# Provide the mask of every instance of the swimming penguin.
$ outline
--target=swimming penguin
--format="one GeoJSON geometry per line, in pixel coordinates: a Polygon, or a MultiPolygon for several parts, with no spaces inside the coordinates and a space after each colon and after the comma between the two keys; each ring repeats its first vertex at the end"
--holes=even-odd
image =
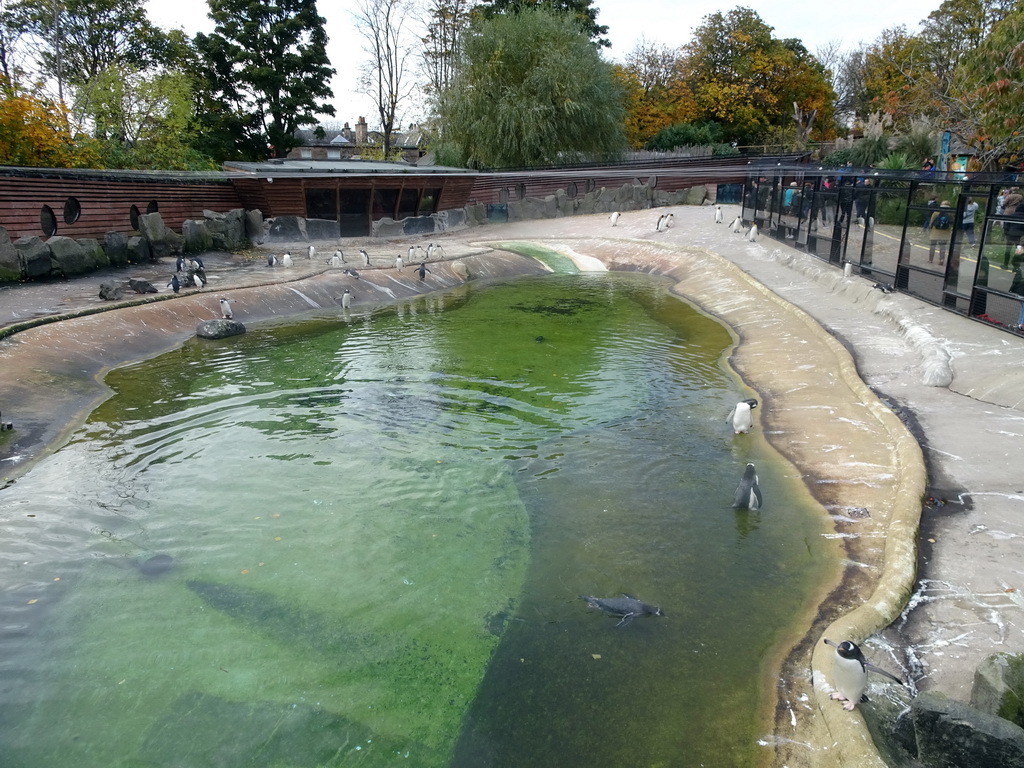
{"type": "Polygon", "coordinates": [[[742,216],[738,216],[734,220],[731,226],[731,228],[734,233],[738,233],[742,231],[743,227],[743,223],[742,216]]]}
{"type": "Polygon", "coordinates": [[[715,213],[715,220],[714,218],[716,224],[720,224],[724,222],[723,213],[720,205],[716,206],[715,213]]]}
{"type": "Polygon", "coordinates": [[[315,256],[316,251],[316,247],[312,244],[308,246],[307,253],[307,259],[312,260],[315,256]]]}
{"type": "Polygon", "coordinates": [[[424,262],[421,262],[416,269],[416,271],[420,280],[425,279],[425,274],[431,271],[426,267],[424,262]]]}
{"type": "Polygon", "coordinates": [[[366,267],[370,266],[370,258],[366,250],[360,249],[359,253],[362,255],[363,259],[364,266],[366,267]]]}
{"type": "Polygon", "coordinates": [[[341,298],[341,304],[344,309],[348,310],[351,306],[351,302],[352,294],[350,289],[346,288],[341,298]]]}
{"type": "Polygon", "coordinates": [[[665,615],[659,607],[647,604],[623,592],[623,597],[607,598],[600,598],[591,596],[579,595],[586,602],[588,606],[622,618],[615,626],[624,626],[630,623],[635,617],[644,615],[661,616],[665,615]]]}
{"type": "Polygon", "coordinates": [[[756,242],[758,234],[758,228],[756,224],[757,223],[753,223],[750,229],[747,234],[746,239],[752,242],[756,242]]]}
{"type": "Polygon", "coordinates": [[[404,266],[404,262],[402,256],[398,255],[395,260],[395,267],[397,271],[402,271],[404,266]]]}
{"type": "Polygon", "coordinates": [[[228,299],[225,297],[218,297],[219,304],[223,319],[233,319],[233,312],[230,305],[235,300],[228,299]]]}
{"type": "Polygon", "coordinates": [[[179,293],[180,289],[180,282],[178,278],[177,274],[173,274],[169,283],[168,282],[168,287],[170,287],[175,294],[179,293]]]}
{"type": "Polygon", "coordinates": [[[282,263],[285,268],[290,268],[293,262],[290,253],[285,252],[282,257],[282,263]]]}
{"type": "Polygon", "coordinates": [[[620,216],[620,211],[616,211],[611,214],[610,218],[611,226],[617,226],[617,222],[620,216]]]}
{"type": "Polygon", "coordinates": [[[275,254],[272,253],[268,255],[267,262],[267,267],[275,267],[277,263],[277,258],[275,254]]]}
{"type": "Polygon", "coordinates": [[[825,643],[836,648],[835,657],[833,664],[833,684],[837,690],[830,695],[832,699],[844,702],[843,708],[851,712],[862,699],[867,686],[867,671],[870,669],[889,678],[900,685],[905,685],[900,679],[867,661],[857,644],[850,641],[844,641],[838,644],[825,638],[825,643]]]}
{"type": "Polygon", "coordinates": [[[730,412],[726,420],[732,424],[735,434],[742,434],[746,433],[751,429],[753,422],[751,411],[758,406],[758,400],[751,398],[738,402],[730,412]]]}
{"type": "Polygon", "coordinates": [[[758,478],[754,464],[748,463],[735,493],[733,505],[734,509],[747,509],[755,511],[761,508],[763,504],[763,498],[758,483],[758,478]]]}

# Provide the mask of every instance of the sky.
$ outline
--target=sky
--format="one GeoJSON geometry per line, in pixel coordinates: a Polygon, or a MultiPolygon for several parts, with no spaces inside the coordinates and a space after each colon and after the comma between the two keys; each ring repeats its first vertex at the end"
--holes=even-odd
{"type": "MultiPolygon", "coordinates": [[[[605,56],[619,61],[642,40],[650,43],[680,46],[688,41],[705,16],[718,11],[725,13],[738,6],[750,7],[771,27],[777,39],[798,38],[811,53],[834,41],[847,50],[872,41],[885,29],[904,24],[910,32],[918,31],[921,21],[941,5],[941,0],[859,0],[855,3],[820,0],[744,0],[717,6],[680,0],[595,0],[594,5],[599,9],[598,23],[608,26],[612,47],[605,56]]],[[[364,42],[353,21],[354,1],[320,0],[318,7],[329,37],[328,55],[337,73],[332,80],[336,113],[328,122],[354,124],[359,116],[365,116],[371,128],[379,123],[372,100],[358,92],[359,65],[369,57],[363,52],[364,42]]],[[[190,35],[213,30],[205,0],[146,0],[150,21],[164,29],[181,28],[190,35]]],[[[411,112],[399,118],[403,126],[419,116],[411,112]]]]}

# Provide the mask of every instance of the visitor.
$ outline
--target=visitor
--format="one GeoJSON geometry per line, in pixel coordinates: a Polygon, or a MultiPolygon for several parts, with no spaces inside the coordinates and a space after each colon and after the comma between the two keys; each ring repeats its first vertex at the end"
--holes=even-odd
{"type": "Polygon", "coordinates": [[[954,213],[949,200],[943,200],[936,211],[931,215],[929,226],[931,231],[928,262],[933,264],[936,253],[938,253],[938,265],[944,265],[949,237],[949,231],[952,227],[952,217],[954,213]]]}
{"type": "Polygon", "coordinates": [[[963,211],[962,220],[962,229],[966,237],[969,244],[975,245],[975,216],[980,204],[968,197],[963,211]]]}
{"type": "MultiPolygon", "coordinates": [[[[932,211],[926,211],[923,224],[923,231],[928,231],[931,223],[931,218],[935,213],[932,211]]],[[[926,204],[928,208],[932,209],[938,206],[938,200],[936,195],[932,195],[926,204]]]]}

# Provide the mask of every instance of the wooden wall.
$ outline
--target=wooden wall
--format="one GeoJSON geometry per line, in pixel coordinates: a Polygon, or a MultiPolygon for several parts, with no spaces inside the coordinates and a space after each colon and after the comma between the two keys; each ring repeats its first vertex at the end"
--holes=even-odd
{"type": "Polygon", "coordinates": [[[220,212],[242,207],[235,189],[227,179],[205,180],[154,176],[150,179],[126,176],[52,173],[24,172],[19,168],[17,173],[0,173],[0,225],[6,229],[12,240],[24,236],[47,237],[42,227],[40,215],[44,205],[49,206],[55,214],[58,234],[78,238],[101,238],[109,231],[132,233],[131,209],[133,205],[144,215],[154,202],[166,225],[179,233],[184,219],[202,219],[204,208],[220,212]],[[64,219],[65,207],[74,208],[74,204],[68,204],[70,197],[77,201],[81,216],[71,224],[64,219]]]}

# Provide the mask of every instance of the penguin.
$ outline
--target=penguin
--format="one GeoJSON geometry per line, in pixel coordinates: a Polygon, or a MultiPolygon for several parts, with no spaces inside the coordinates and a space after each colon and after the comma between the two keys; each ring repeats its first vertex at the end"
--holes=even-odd
{"type": "Polygon", "coordinates": [[[205,282],[199,273],[195,272],[192,276],[194,286],[198,289],[204,288],[205,282]]]}
{"type": "Polygon", "coordinates": [[[426,268],[424,261],[423,263],[422,261],[416,269],[416,271],[420,280],[424,280],[426,273],[432,271],[426,268]]]}
{"type": "Polygon", "coordinates": [[[267,256],[267,265],[272,268],[276,266],[277,262],[277,258],[275,254],[272,253],[267,256]]]}
{"type": "Polygon", "coordinates": [[[176,272],[180,272],[184,271],[185,265],[185,261],[184,257],[179,255],[176,260],[176,272]]]}
{"type": "Polygon", "coordinates": [[[714,219],[716,224],[720,224],[724,223],[723,213],[720,205],[717,205],[715,211],[715,217],[714,219]]]}
{"type": "Polygon", "coordinates": [[[410,245],[408,249],[407,256],[408,261],[410,264],[413,263],[416,251],[414,246],[410,245]]]}
{"type": "Polygon", "coordinates": [[[845,261],[843,269],[844,278],[848,278],[852,276],[853,270],[853,262],[845,261]]]}
{"type": "Polygon", "coordinates": [[[752,242],[756,242],[758,234],[758,229],[756,223],[753,223],[750,229],[747,234],[747,240],[752,242]]]}
{"type": "Polygon", "coordinates": [[[895,290],[891,284],[883,283],[875,283],[871,288],[879,290],[884,294],[890,294],[895,290]]]}
{"type": "Polygon", "coordinates": [[[669,229],[674,221],[674,213],[667,213],[665,217],[663,224],[664,229],[667,230],[669,229]]]}
{"type": "Polygon", "coordinates": [[[332,267],[338,267],[342,265],[342,261],[339,257],[339,251],[336,251],[329,261],[329,265],[332,267]]]}
{"type": "Polygon", "coordinates": [[[205,266],[204,263],[200,257],[197,256],[192,258],[192,268],[196,270],[205,270],[205,266]]]}
{"type": "Polygon", "coordinates": [[[233,319],[233,312],[230,305],[234,301],[223,297],[218,297],[219,304],[222,316],[225,319],[233,319]]]}
{"type": "Polygon", "coordinates": [[[661,233],[663,223],[665,218],[665,214],[659,215],[656,225],[656,231],[661,233]]]}
{"type": "Polygon", "coordinates": [[[426,260],[430,260],[432,258],[435,245],[432,243],[427,246],[426,252],[426,260]]]}
{"type": "Polygon", "coordinates": [[[342,305],[343,309],[347,310],[351,307],[351,302],[352,294],[350,289],[346,288],[340,300],[342,305]]]}
{"type": "Polygon", "coordinates": [[[735,493],[733,505],[734,509],[748,509],[754,511],[760,509],[763,504],[762,495],[758,483],[758,478],[754,464],[748,463],[735,493]]]}
{"type": "Polygon", "coordinates": [[[744,434],[750,431],[753,425],[752,410],[758,406],[758,400],[751,398],[738,402],[730,412],[727,421],[732,424],[735,434],[744,434]]]}
{"type": "Polygon", "coordinates": [[[421,261],[426,261],[426,253],[424,249],[421,245],[417,244],[415,248],[415,259],[421,261]]]}
{"type": "Polygon", "coordinates": [[[316,251],[316,247],[312,244],[308,246],[307,253],[307,260],[311,260],[315,257],[316,251]]]}
{"type": "Polygon", "coordinates": [[[290,253],[285,252],[282,257],[282,263],[285,268],[290,268],[293,262],[290,253]]]}
{"type": "Polygon", "coordinates": [[[623,597],[601,598],[583,595],[579,597],[587,603],[588,607],[597,609],[621,618],[616,627],[624,626],[630,623],[635,617],[647,615],[656,616],[665,616],[660,607],[649,605],[623,592],[623,597]]]}
{"type": "Polygon", "coordinates": [[[344,268],[342,273],[351,277],[355,279],[359,279],[359,275],[357,271],[349,268],[344,268]]]}
{"type": "Polygon", "coordinates": [[[169,283],[168,282],[168,286],[172,289],[173,293],[178,294],[181,286],[177,274],[173,274],[169,283]]]}
{"type": "Polygon", "coordinates": [[[619,211],[616,211],[611,214],[610,218],[611,226],[613,227],[617,226],[617,223],[621,214],[619,211]]]}
{"type": "Polygon", "coordinates": [[[446,254],[443,246],[439,245],[434,245],[434,258],[444,258],[446,254]]]}
{"type": "Polygon", "coordinates": [[[360,249],[359,253],[362,255],[363,259],[364,267],[370,267],[370,258],[366,250],[360,249]]]}
{"type": "Polygon", "coordinates": [[[731,228],[734,233],[738,233],[742,231],[743,227],[743,223],[742,216],[738,215],[734,220],[731,226],[731,228]]]}
{"type": "Polygon", "coordinates": [[[885,676],[902,686],[903,681],[886,671],[868,662],[857,644],[851,641],[837,643],[825,638],[823,642],[836,648],[833,666],[833,684],[837,690],[830,695],[832,699],[844,702],[843,709],[851,711],[862,701],[867,685],[867,673],[869,669],[885,676]]]}
{"type": "Polygon", "coordinates": [[[398,255],[395,260],[395,267],[397,271],[402,271],[404,266],[404,262],[402,256],[398,255]]]}

